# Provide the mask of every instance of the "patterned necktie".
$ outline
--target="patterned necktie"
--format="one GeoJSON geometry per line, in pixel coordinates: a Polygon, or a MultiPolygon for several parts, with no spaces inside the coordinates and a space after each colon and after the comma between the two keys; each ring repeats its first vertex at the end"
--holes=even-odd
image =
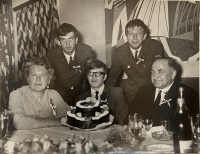
{"type": "Polygon", "coordinates": [[[137,56],[138,52],[139,51],[135,51],[135,58],[137,63],[138,59],[138,54],[137,56]]]}
{"type": "Polygon", "coordinates": [[[99,91],[95,91],[96,95],[95,96],[96,100],[98,100],[98,95],[99,91]]]}

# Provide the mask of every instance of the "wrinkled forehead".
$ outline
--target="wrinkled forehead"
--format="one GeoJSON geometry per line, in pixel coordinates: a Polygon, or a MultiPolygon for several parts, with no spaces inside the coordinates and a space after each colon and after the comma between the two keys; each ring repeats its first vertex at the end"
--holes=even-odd
{"type": "Polygon", "coordinates": [[[48,70],[44,67],[46,66],[36,65],[32,65],[29,70],[30,73],[48,73],[48,70]]]}
{"type": "Polygon", "coordinates": [[[168,61],[164,60],[158,60],[154,62],[152,66],[152,70],[156,70],[155,71],[159,69],[161,69],[168,70],[173,68],[169,66],[168,61]]]}

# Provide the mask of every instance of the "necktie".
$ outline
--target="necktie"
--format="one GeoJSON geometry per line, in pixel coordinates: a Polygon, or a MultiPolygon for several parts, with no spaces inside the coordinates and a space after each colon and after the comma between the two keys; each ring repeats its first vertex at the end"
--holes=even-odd
{"type": "Polygon", "coordinates": [[[73,61],[72,56],[70,56],[69,65],[70,66],[72,66],[72,59],[73,61]]]}
{"type": "Polygon", "coordinates": [[[160,104],[161,96],[161,92],[163,91],[160,90],[155,101],[156,102],[154,103],[159,105],[160,104]]]}
{"type": "Polygon", "coordinates": [[[135,58],[137,63],[138,59],[138,54],[137,56],[138,52],[139,51],[135,51],[135,58]]]}
{"type": "Polygon", "coordinates": [[[100,92],[96,91],[95,93],[97,94],[95,96],[96,100],[98,100],[98,93],[100,92]]]}

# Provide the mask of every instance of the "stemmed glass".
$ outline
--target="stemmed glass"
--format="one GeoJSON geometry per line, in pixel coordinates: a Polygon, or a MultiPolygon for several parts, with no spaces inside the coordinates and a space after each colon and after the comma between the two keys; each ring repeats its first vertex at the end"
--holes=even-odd
{"type": "Polygon", "coordinates": [[[134,138],[137,139],[141,136],[142,124],[142,117],[140,113],[136,113],[133,115],[129,115],[129,125],[133,134],[134,138]]]}
{"type": "Polygon", "coordinates": [[[143,127],[147,130],[145,131],[149,131],[151,128],[153,124],[153,119],[152,121],[151,117],[147,117],[149,118],[144,118],[143,121],[143,127]]]}

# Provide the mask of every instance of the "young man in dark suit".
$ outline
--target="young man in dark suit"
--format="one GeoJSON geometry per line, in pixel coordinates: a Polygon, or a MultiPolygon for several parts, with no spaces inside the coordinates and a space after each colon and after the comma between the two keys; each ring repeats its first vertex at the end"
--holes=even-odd
{"type": "Polygon", "coordinates": [[[110,87],[105,85],[104,82],[106,80],[107,76],[107,66],[102,62],[98,60],[92,60],[91,63],[90,61],[86,70],[87,76],[87,78],[91,87],[87,92],[81,94],[77,97],[77,101],[80,100],[84,100],[88,97],[90,97],[95,100],[107,100],[110,113],[111,114],[114,116],[114,123],[117,124],[123,125],[123,124],[127,123],[128,107],[124,97],[122,89],[118,87],[110,87]]]}
{"type": "Polygon", "coordinates": [[[161,121],[164,120],[169,120],[171,121],[171,125],[173,125],[174,115],[176,111],[177,101],[178,96],[179,98],[179,87],[183,87],[184,89],[183,96],[185,99],[186,105],[189,111],[189,114],[193,117],[195,117],[199,112],[199,96],[197,92],[191,88],[179,82],[179,77],[178,79],[177,72],[179,75],[179,66],[175,60],[169,57],[159,57],[161,58],[156,58],[153,63],[151,71],[151,79],[152,83],[144,86],[139,89],[136,95],[136,97],[133,104],[131,105],[130,112],[133,113],[137,112],[141,113],[143,117],[152,117],[153,119],[153,125],[156,126],[161,125],[161,121]]]}
{"type": "Polygon", "coordinates": [[[86,91],[89,87],[85,81],[86,76],[85,75],[85,67],[90,60],[95,58],[95,54],[91,47],[85,44],[81,43],[78,42],[78,32],[76,28],[72,25],[71,24],[63,23],[56,29],[55,30],[56,38],[58,46],[54,49],[50,50],[47,56],[49,60],[55,71],[55,75],[56,79],[54,83],[51,88],[52,88],[58,91],[65,101],[70,105],[74,105],[75,101],[75,97],[82,91],[86,91]]]}
{"type": "Polygon", "coordinates": [[[149,34],[149,30],[147,26],[139,19],[135,19],[128,22],[125,28],[125,33],[127,38],[127,42],[124,44],[115,49],[112,56],[112,62],[111,66],[109,70],[108,80],[106,82],[107,85],[112,86],[119,84],[119,85],[124,91],[126,100],[129,106],[133,102],[136,93],[139,88],[140,87],[147,84],[151,82],[150,77],[152,61],[154,57],[163,56],[164,52],[164,49],[162,45],[159,41],[147,38],[149,34]],[[127,75],[127,79],[122,80],[120,75],[121,73],[125,73],[127,75]]]}

